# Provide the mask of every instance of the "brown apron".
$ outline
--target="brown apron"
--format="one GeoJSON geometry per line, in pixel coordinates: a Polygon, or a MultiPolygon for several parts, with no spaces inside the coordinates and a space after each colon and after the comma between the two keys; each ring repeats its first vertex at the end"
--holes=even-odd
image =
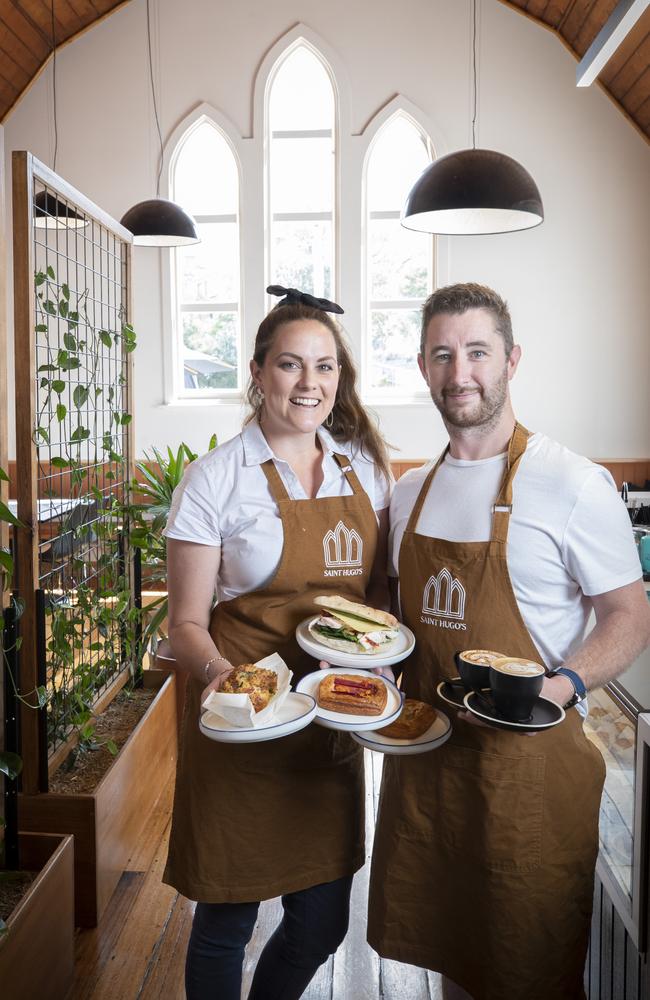
{"type": "MultiPolygon", "coordinates": [[[[364,864],[363,750],[347,735],[315,725],[276,741],[236,745],[211,742],[198,729],[202,683],[190,679],[178,766],[170,846],[164,880],[189,898],[205,902],[240,902],[266,899],[352,874],[364,864]]],[[[234,664],[255,661],[277,650],[294,673],[293,684],[318,667],[317,661],[299,649],[293,634],[298,623],[314,611],[313,597],[328,591],[363,600],[373,564],[377,535],[377,519],[371,503],[345,455],[335,455],[354,495],[292,501],[272,460],[261,465],[281,516],[284,542],[280,564],[273,579],[261,588],[215,605],[209,629],[219,651],[234,664]]]]}
{"type": "Polygon", "coordinates": [[[417,534],[417,519],[444,454],[426,479],[410,517],[400,549],[399,570],[403,621],[416,633],[416,650],[406,666],[403,683],[407,695],[435,705],[452,715],[453,735],[441,749],[419,756],[385,757],[371,877],[368,941],[383,956],[441,972],[467,990],[477,1000],[572,1000],[584,997],[582,982],[592,902],[594,868],[598,846],[598,814],[605,767],[599,752],[585,737],[579,712],[572,708],[563,723],[534,737],[475,726],[462,720],[435,695],[438,683],[457,674],[453,654],[463,649],[485,648],[542,661],[518,610],[507,567],[506,552],[514,476],[526,447],[528,432],[517,424],[510,443],[506,470],[493,513],[489,542],[452,542],[417,534]]]}

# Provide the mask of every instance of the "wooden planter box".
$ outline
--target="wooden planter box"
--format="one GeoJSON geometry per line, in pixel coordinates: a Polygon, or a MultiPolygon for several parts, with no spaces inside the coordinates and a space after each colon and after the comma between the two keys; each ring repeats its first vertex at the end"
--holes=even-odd
{"type": "Polygon", "coordinates": [[[39,874],[7,920],[8,931],[0,940],[0,993],[9,1000],[59,1000],[67,996],[73,981],[74,965],[74,869],[72,837],[50,834],[19,833],[22,869],[38,870],[39,874]]]}
{"type": "Polygon", "coordinates": [[[160,691],[94,792],[85,794],[46,793],[32,796],[19,795],[19,827],[24,830],[75,834],[74,856],[75,918],[77,926],[92,927],[97,925],[128,862],[135,849],[161,792],[174,773],[177,751],[175,678],[156,671],[160,691]]]}

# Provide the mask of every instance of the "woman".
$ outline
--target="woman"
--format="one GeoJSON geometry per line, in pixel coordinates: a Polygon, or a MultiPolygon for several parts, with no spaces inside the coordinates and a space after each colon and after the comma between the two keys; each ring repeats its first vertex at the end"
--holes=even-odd
{"type": "Polygon", "coordinates": [[[313,597],[328,591],[383,604],[390,474],[385,447],[362,407],[356,391],[354,365],[330,311],[343,312],[335,304],[274,286],[268,291],[285,296],[258,329],[248,392],[252,413],[240,435],[192,463],[175,495],[167,528],[170,639],[178,661],[191,675],[178,773],[166,881],[197,904],[186,964],[187,997],[239,1000],[244,949],[252,933],[260,900],[283,895],[284,918],[261,954],[249,996],[250,1000],[299,998],[321,963],[336,950],[346,933],[352,874],[364,863],[362,752],[348,736],[313,725],[280,740],[241,745],[213,743],[198,732],[200,702],[221,684],[235,664],[255,661],[277,650],[294,673],[294,682],[319,666],[294,641],[295,626],[313,611],[313,597]],[[326,565],[325,536],[341,524],[361,536],[361,563],[344,576],[333,575],[326,565]]]}

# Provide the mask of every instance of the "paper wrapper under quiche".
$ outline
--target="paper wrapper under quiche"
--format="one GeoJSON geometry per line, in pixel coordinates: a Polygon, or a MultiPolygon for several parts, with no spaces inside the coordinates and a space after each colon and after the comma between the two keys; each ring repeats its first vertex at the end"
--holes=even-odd
{"type": "MultiPolygon", "coordinates": [[[[256,662],[255,666],[272,670],[277,674],[278,688],[276,693],[265,707],[258,712],[254,710],[250,697],[246,694],[237,694],[212,691],[203,703],[202,708],[207,713],[215,715],[238,728],[254,728],[267,725],[272,722],[277,712],[290,692],[292,673],[278,653],[274,653],[256,662]]],[[[204,724],[211,725],[207,714],[203,719],[204,724]]]]}

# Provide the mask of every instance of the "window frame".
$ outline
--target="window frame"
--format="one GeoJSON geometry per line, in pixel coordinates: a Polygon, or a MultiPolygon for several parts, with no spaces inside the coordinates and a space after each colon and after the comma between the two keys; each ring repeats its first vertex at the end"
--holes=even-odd
{"type": "Polygon", "coordinates": [[[173,191],[174,173],[185,144],[194,131],[206,124],[214,128],[225,141],[233,157],[238,179],[237,213],[225,215],[197,215],[193,217],[198,224],[215,221],[235,221],[237,225],[239,264],[239,303],[194,303],[191,312],[234,312],[238,314],[239,330],[238,348],[240,385],[233,388],[185,388],[181,358],[182,327],[179,323],[182,311],[180,299],[181,273],[180,248],[171,248],[164,271],[163,292],[163,323],[164,403],[188,405],[217,401],[240,404],[244,396],[247,377],[247,347],[245,335],[245,287],[244,276],[245,262],[243,250],[242,217],[244,179],[241,154],[241,137],[231,122],[218,110],[207,104],[201,104],[181,122],[168,141],[163,162],[163,174],[165,181],[164,197],[170,198],[173,191]]]}
{"type": "MultiPolygon", "coordinates": [[[[370,384],[372,337],[371,321],[373,312],[382,308],[407,310],[420,309],[425,299],[371,300],[370,223],[373,219],[401,219],[401,210],[370,211],[368,205],[368,168],[379,137],[396,120],[403,118],[417,131],[427,146],[433,163],[436,158],[436,151],[430,130],[421,122],[421,117],[414,107],[398,97],[373,118],[364,132],[366,142],[360,179],[362,208],[361,247],[361,352],[360,356],[361,394],[363,401],[375,406],[413,404],[421,404],[431,398],[423,380],[421,389],[414,392],[398,392],[393,388],[379,389],[370,384]]],[[[432,236],[431,247],[430,268],[432,291],[439,287],[440,264],[446,259],[445,250],[440,237],[432,236]]]]}
{"type": "MultiPolygon", "coordinates": [[[[341,133],[340,96],[334,71],[322,49],[320,42],[306,36],[305,30],[298,30],[290,41],[282,47],[265,71],[263,100],[264,170],[264,286],[277,283],[276,276],[271,273],[273,224],[279,221],[330,221],[332,228],[331,246],[332,260],[331,289],[328,297],[335,301],[338,293],[340,270],[339,208],[341,167],[340,144],[341,133]],[[273,138],[298,138],[331,137],[333,147],[332,186],[332,212],[296,213],[273,213],[271,201],[271,152],[273,138]],[[272,130],[270,124],[270,106],[272,89],[276,78],[284,63],[300,48],[305,48],[318,62],[326,73],[332,89],[333,105],[333,124],[331,130],[272,130]]],[[[265,300],[267,313],[278,302],[275,297],[266,295],[265,300]]],[[[305,29],[301,24],[297,29],[305,29]]]]}

